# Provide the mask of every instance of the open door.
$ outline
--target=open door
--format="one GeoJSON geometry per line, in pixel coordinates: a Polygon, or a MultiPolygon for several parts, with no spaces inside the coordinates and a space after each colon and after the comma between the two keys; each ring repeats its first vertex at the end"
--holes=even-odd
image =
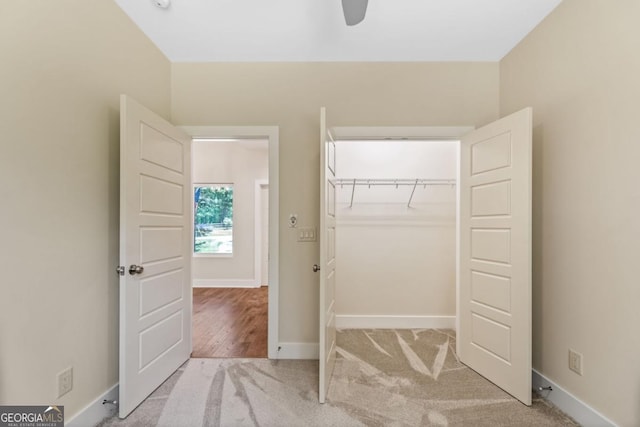
{"type": "Polygon", "coordinates": [[[190,138],[165,120],[123,94],[121,98],[120,193],[120,282],[119,417],[124,418],[190,357],[191,348],[191,314],[192,300],[190,280],[190,202],[192,198],[190,186],[190,138]]]}
{"type": "Polygon", "coordinates": [[[531,284],[532,128],[532,110],[527,108],[465,135],[461,140],[460,179],[459,279],[458,306],[459,324],[457,350],[461,361],[527,405],[531,405],[531,284]]]}
{"type": "MultiPolygon", "coordinates": [[[[319,403],[325,403],[326,397],[335,363],[336,353],[335,299],[335,234],[336,230],[335,209],[335,143],[328,138],[325,110],[324,106],[321,110],[320,157],[320,169],[321,173],[320,188],[320,230],[319,234],[320,244],[320,299],[319,315],[320,319],[319,356],[319,403]]],[[[316,272],[319,266],[314,266],[316,272]]]]}

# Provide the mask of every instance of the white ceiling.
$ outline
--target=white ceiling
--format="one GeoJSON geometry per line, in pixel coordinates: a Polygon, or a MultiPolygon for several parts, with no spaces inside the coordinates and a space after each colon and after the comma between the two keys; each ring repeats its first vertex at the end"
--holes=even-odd
{"type": "Polygon", "coordinates": [[[498,61],[505,55],[559,4],[562,0],[370,0],[364,22],[350,28],[345,24],[340,0],[172,0],[169,9],[158,9],[150,0],[114,0],[173,62],[296,61],[498,61]]]}

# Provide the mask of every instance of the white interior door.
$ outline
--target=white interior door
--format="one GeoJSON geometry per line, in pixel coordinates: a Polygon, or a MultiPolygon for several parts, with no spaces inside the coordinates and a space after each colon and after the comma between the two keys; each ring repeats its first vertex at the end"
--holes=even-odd
{"type": "Polygon", "coordinates": [[[119,417],[124,418],[181,365],[188,359],[191,351],[191,315],[192,299],[190,281],[190,202],[192,198],[190,187],[190,138],[163,119],[123,94],[121,98],[120,223],[120,265],[125,267],[120,273],[120,328],[119,417]]]}
{"type": "Polygon", "coordinates": [[[532,110],[527,108],[465,135],[461,140],[460,184],[459,279],[458,308],[459,324],[457,350],[461,361],[527,405],[531,404],[531,241],[532,110]]]}
{"type": "Polygon", "coordinates": [[[336,205],[335,200],[336,195],[335,186],[335,143],[328,140],[325,108],[321,108],[320,160],[321,182],[320,195],[320,231],[319,235],[320,243],[320,301],[319,314],[320,320],[319,359],[319,400],[321,404],[325,402],[328,389],[335,362],[336,352],[335,305],[335,234],[336,230],[335,209],[336,205]]]}

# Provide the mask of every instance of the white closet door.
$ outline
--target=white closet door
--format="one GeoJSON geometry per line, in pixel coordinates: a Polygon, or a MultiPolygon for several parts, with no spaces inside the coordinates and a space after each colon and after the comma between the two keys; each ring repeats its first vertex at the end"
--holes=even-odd
{"type": "Polygon", "coordinates": [[[319,237],[320,241],[320,292],[319,323],[320,327],[319,352],[319,400],[321,404],[325,402],[335,362],[336,352],[335,303],[335,236],[336,228],[335,209],[336,205],[335,172],[335,143],[328,140],[325,108],[322,108],[320,118],[321,127],[320,140],[320,161],[321,181],[320,196],[320,216],[321,220],[319,237]]]}
{"type": "Polygon", "coordinates": [[[130,98],[121,96],[120,230],[120,303],[119,416],[123,419],[190,357],[191,348],[190,222],[189,206],[193,201],[190,183],[190,138],[166,121],[130,98]]]}
{"type": "Polygon", "coordinates": [[[460,244],[458,308],[459,312],[458,353],[461,361],[527,405],[531,404],[531,229],[532,110],[527,108],[474,131],[463,137],[461,144],[460,177],[460,244]]]}

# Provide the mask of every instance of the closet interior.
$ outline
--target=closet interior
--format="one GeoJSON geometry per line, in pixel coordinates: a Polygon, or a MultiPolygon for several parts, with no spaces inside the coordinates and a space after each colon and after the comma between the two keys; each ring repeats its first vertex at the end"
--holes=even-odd
{"type": "Polygon", "coordinates": [[[383,140],[337,140],[335,146],[336,186],[336,327],[341,328],[414,328],[427,327],[434,318],[444,320],[447,325],[454,328],[456,309],[456,189],[458,143],[451,141],[383,140]]]}

